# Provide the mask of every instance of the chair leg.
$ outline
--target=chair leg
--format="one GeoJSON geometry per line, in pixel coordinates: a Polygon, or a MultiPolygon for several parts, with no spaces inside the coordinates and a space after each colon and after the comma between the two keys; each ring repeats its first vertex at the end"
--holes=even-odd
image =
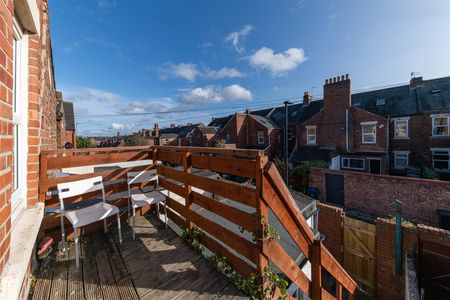
{"type": "Polygon", "coordinates": [[[78,237],[78,228],[75,227],[74,230],[74,234],[75,248],[76,264],[77,269],[79,266],[79,254],[78,237]]]}
{"type": "Polygon", "coordinates": [[[167,228],[168,224],[167,209],[167,203],[168,202],[164,201],[164,206],[165,222],[165,228],[167,228]]]}
{"type": "Polygon", "coordinates": [[[133,211],[133,222],[132,226],[133,236],[133,241],[135,238],[135,228],[136,210],[134,206],[132,207],[133,211]]]}
{"type": "Polygon", "coordinates": [[[61,230],[62,242],[63,250],[65,253],[66,249],[66,242],[65,231],[64,216],[65,215],[61,214],[61,230]]]}
{"type": "Polygon", "coordinates": [[[120,244],[122,244],[122,240],[121,227],[120,215],[121,214],[117,213],[117,220],[118,228],[119,240],[120,244]]]}
{"type": "Polygon", "coordinates": [[[159,218],[160,212],[159,202],[155,205],[157,205],[157,209],[156,214],[157,218],[159,218]]]}
{"type": "Polygon", "coordinates": [[[107,225],[106,218],[102,221],[104,221],[104,233],[107,233],[107,225]]]}

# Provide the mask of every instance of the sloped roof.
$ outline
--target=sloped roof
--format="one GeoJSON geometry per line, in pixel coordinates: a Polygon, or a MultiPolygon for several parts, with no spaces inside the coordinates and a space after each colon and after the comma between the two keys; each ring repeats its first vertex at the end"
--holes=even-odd
{"type": "MultiPolygon", "coordinates": [[[[323,100],[315,100],[317,101],[312,101],[309,105],[305,105],[302,103],[295,104],[288,106],[288,124],[296,124],[301,123],[305,121],[318,112],[323,108],[323,100]]],[[[281,107],[276,107],[274,111],[270,114],[270,118],[280,127],[285,127],[285,106],[279,106],[281,107]]]]}
{"type": "Polygon", "coordinates": [[[279,127],[269,118],[268,118],[258,115],[249,114],[249,117],[253,118],[255,120],[259,123],[267,128],[272,129],[279,129],[279,127]]]}
{"type": "Polygon", "coordinates": [[[218,128],[217,127],[209,126],[198,126],[198,129],[204,134],[216,134],[218,130],[218,128]]]}
{"type": "Polygon", "coordinates": [[[424,85],[420,85],[415,88],[410,88],[409,84],[395,87],[377,90],[361,93],[352,94],[352,105],[381,116],[386,117],[405,116],[417,114],[424,111],[430,111],[444,109],[450,109],[450,77],[441,78],[422,81],[424,85]]]}
{"type": "Polygon", "coordinates": [[[216,118],[211,121],[208,125],[209,126],[218,127],[219,129],[226,125],[226,124],[233,115],[229,115],[225,117],[216,118]]]}
{"type": "Polygon", "coordinates": [[[276,108],[272,107],[270,108],[268,108],[255,111],[250,111],[250,114],[255,115],[261,116],[264,117],[268,117],[268,115],[276,108]]]}

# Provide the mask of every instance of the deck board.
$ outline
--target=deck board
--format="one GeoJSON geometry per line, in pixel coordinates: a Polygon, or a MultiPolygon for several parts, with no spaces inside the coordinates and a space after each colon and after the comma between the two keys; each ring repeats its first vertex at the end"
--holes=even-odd
{"type": "Polygon", "coordinates": [[[206,259],[187,244],[171,228],[165,228],[163,223],[152,215],[136,217],[136,239],[132,240],[132,230],[125,221],[122,225],[123,243],[119,245],[116,226],[111,227],[111,231],[105,235],[102,231],[82,235],[80,245],[80,267],[76,269],[73,243],[69,243],[69,250],[65,252],[56,251],[42,262],[32,299],[119,299],[123,300],[146,299],[178,299],[182,300],[195,299],[232,299],[243,295],[228,278],[218,272],[206,259]]]}

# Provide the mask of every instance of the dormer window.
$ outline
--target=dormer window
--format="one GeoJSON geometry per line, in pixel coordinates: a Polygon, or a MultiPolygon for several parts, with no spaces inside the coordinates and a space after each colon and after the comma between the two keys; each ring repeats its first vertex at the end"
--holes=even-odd
{"type": "Polygon", "coordinates": [[[372,121],[368,122],[361,122],[362,130],[362,143],[365,144],[375,144],[376,142],[376,128],[377,122],[375,121],[372,121]]]}
{"type": "Polygon", "coordinates": [[[398,119],[394,119],[394,137],[399,139],[404,138],[408,138],[409,136],[409,119],[407,118],[400,118],[398,119]]]}
{"type": "Polygon", "coordinates": [[[379,106],[385,105],[385,98],[379,98],[381,99],[377,99],[376,105],[379,106]]]}
{"type": "Polygon", "coordinates": [[[438,137],[449,136],[449,115],[446,115],[441,114],[437,115],[432,115],[432,136],[434,137],[438,137]]]}

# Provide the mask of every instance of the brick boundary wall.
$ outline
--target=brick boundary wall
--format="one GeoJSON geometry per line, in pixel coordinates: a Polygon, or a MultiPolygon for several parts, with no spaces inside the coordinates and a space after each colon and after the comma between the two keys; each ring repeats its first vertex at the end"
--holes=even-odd
{"type": "Polygon", "coordinates": [[[395,222],[392,220],[382,219],[378,218],[376,223],[377,227],[376,252],[377,268],[376,274],[377,292],[377,299],[404,299],[405,295],[404,262],[405,253],[413,250],[414,243],[417,250],[419,246],[419,241],[426,241],[438,244],[450,248],[450,231],[445,230],[421,224],[417,225],[407,223],[402,226],[403,232],[402,275],[400,276],[395,275],[395,222]]]}
{"type": "Polygon", "coordinates": [[[337,207],[318,202],[317,201],[318,215],[318,229],[321,235],[325,236],[324,244],[333,256],[337,259],[339,263],[343,264],[343,254],[341,251],[341,247],[344,243],[343,238],[343,230],[342,226],[344,219],[345,215],[342,208],[337,207]]]}
{"type": "Polygon", "coordinates": [[[380,175],[348,171],[312,168],[309,178],[309,186],[319,188],[319,200],[325,201],[326,189],[326,174],[335,174],[344,176],[344,205],[346,209],[353,209],[383,217],[395,215],[395,200],[399,200],[403,202],[403,214],[405,219],[418,223],[422,223],[434,226],[439,226],[439,220],[436,209],[445,209],[450,210],[450,182],[444,181],[413,178],[387,175],[380,175]]]}

